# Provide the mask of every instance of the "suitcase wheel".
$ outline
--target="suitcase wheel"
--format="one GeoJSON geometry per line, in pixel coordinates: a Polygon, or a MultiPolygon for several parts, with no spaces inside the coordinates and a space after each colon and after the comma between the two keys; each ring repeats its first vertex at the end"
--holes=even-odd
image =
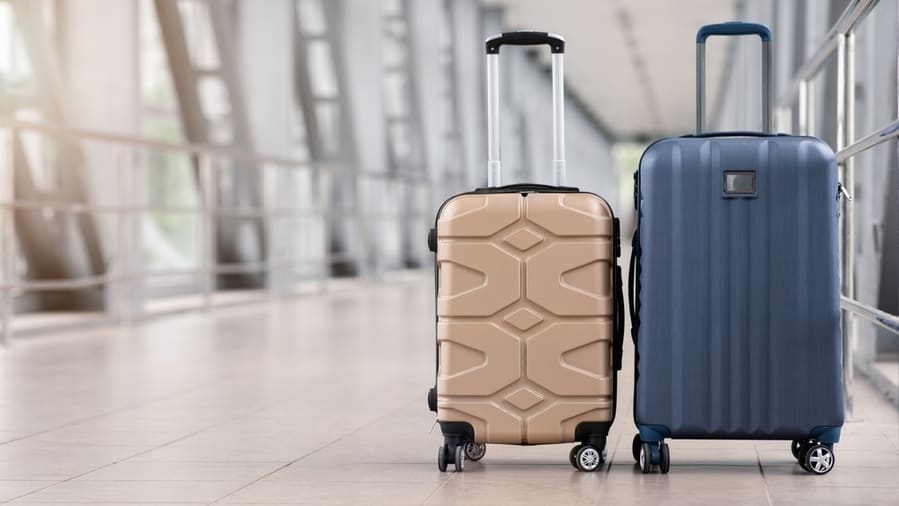
{"type": "Polygon", "coordinates": [[[827,474],[834,466],[835,462],[835,456],[831,445],[816,443],[804,445],[801,455],[800,465],[803,469],[812,474],[821,475],[827,474]]]}
{"type": "Polygon", "coordinates": [[[574,464],[577,469],[584,472],[592,472],[597,470],[605,460],[603,450],[593,445],[587,444],[581,444],[572,449],[574,456],[574,464]]]}
{"type": "Polygon", "coordinates": [[[477,461],[481,460],[484,456],[486,452],[486,445],[482,443],[467,442],[463,445],[464,449],[465,459],[472,461],[477,461]]]}
{"type": "Polygon", "coordinates": [[[464,445],[457,445],[454,452],[454,464],[456,472],[462,472],[464,469],[465,452],[463,448],[464,445]]]}
{"type": "Polygon", "coordinates": [[[640,447],[638,464],[643,474],[648,474],[652,471],[653,465],[658,465],[659,469],[662,474],[667,474],[670,469],[670,449],[666,442],[643,442],[640,447]]]}
{"type": "Polygon", "coordinates": [[[661,443],[659,451],[660,455],[659,469],[662,474],[668,474],[670,467],[670,453],[668,443],[661,443]]]}
{"type": "Polygon", "coordinates": [[[640,463],[640,454],[642,443],[639,433],[634,436],[632,443],[632,455],[636,463],[640,463]]]}
{"type": "Polygon", "coordinates": [[[794,457],[800,462],[800,455],[804,445],[805,445],[810,441],[806,440],[793,440],[791,444],[791,452],[794,457]]]}
{"type": "Polygon", "coordinates": [[[438,468],[441,472],[445,472],[447,469],[447,446],[441,446],[438,450],[438,456],[437,458],[438,468]]]}
{"type": "Polygon", "coordinates": [[[438,450],[438,456],[437,458],[438,468],[441,472],[445,472],[448,468],[449,463],[453,463],[455,472],[462,472],[464,469],[464,464],[465,456],[464,444],[456,445],[452,451],[448,445],[443,445],[438,450]]]}
{"type": "Polygon", "coordinates": [[[579,451],[583,444],[578,444],[571,448],[569,455],[569,461],[573,468],[578,468],[577,463],[577,455],[578,449],[579,451]]]}

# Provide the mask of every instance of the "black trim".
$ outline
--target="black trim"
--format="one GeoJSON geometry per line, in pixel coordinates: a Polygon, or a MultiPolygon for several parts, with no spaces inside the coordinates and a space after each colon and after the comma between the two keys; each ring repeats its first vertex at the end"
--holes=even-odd
{"type": "Polygon", "coordinates": [[[624,310],[625,310],[622,290],[622,279],[621,268],[616,262],[613,266],[613,314],[613,340],[612,347],[613,354],[612,363],[612,367],[615,372],[620,371],[622,367],[623,341],[625,321],[624,310]]]}
{"type": "Polygon", "coordinates": [[[435,253],[437,248],[436,228],[431,228],[429,231],[427,240],[428,246],[429,251],[435,253]]]}
{"type": "Polygon", "coordinates": [[[575,440],[581,443],[596,446],[600,448],[604,448],[606,444],[606,440],[612,424],[612,420],[607,422],[582,422],[577,425],[575,429],[575,440]]]}
{"type": "Polygon", "coordinates": [[[436,413],[437,409],[436,386],[429,389],[427,397],[427,401],[429,410],[436,413]]]}
{"type": "Polygon", "coordinates": [[[580,193],[579,187],[557,186],[532,183],[525,183],[523,184],[516,184],[494,187],[484,187],[475,189],[472,193],[479,194],[514,193],[580,193]]]}
{"type": "Polygon", "coordinates": [[[706,138],[729,137],[778,137],[791,136],[790,134],[782,133],[751,131],[720,131],[716,132],[710,132],[686,134],[679,136],[679,138],[706,138]]]}
{"type": "Polygon", "coordinates": [[[445,422],[439,421],[440,428],[443,435],[445,444],[452,449],[457,445],[467,442],[474,442],[475,435],[474,430],[470,423],[466,422],[452,421],[445,422]]]}
{"type": "Polygon", "coordinates": [[[518,45],[522,46],[545,45],[549,45],[552,53],[556,54],[560,54],[564,53],[565,47],[565,41],[561,37],[547,32],[531,31],[515,31],[513,32],[505,32],[500,35],[494,36],[486,40],[485,45],[486,54],[499,54],[501,46],[506,45],[518,45]]]}

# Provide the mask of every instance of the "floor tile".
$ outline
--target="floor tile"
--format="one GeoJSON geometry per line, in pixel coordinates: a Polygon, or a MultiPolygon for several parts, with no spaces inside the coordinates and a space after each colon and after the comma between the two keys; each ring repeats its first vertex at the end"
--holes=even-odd
{"type": "Polygon", "coordinates": [[[240,487],[241,482],[203,481],[70,481],[51,486],[22,498],[22,502],[81,502],[122,504],[132,502],[166,503],[177,502],[210,502],[240,487]]]}
{"type": "Polygon", "coordinates": [[[249,482],[260,478],[278,469],[284,465],[280,463],[255,463],[251,462],[241,463],[201,462],[152,462],[133,460],[116,463],[85,475],[77,479],[84,481],[238,481],[249,482]]]}
{"type": "Polygon", "coordinates": [[[436,486],[430,483],[358,482],[354,481],[334,482],[306,482],[265,480],[254,484],[222,500],[224,504],[241,503],[280,504],[374,504],[394,505],[420,504],[432,493],[436,486]]]}
{"type": "Polygon", "coordinates": [[[438,472],[435,453],[443,440],[433,414],[425,408],[424,393],[434,380],[433,291],[431,276],[393,285],[347,281],[354,289],[278,302],[153,320],[130,328],[108,327],[21,341],[0,355],[0,502],[19,496],[15,504],[106,503],[207,504],[218,499],[227,504],[703,504],[834,504],[895,504],[899,477],[899,412],[859,376],[855,383],[856,415],[848,422],[836,450],[837,466],[828,476],[809,476],[795,463],[786,441],[671,441],[672,463],[670,474],[642,474],[631,457],[633,370],[633,348],[628,344],[620,379],[617,419],[608,437],[609,462],[594,473],[578,473],[567,463],[571,444],[522,447],[490,444],[483,462],[467,463],[464,473],[438,472]]]}
{"type": "Polygon", "coordinates": [[[0,502],[8,501],[45,487],[53,485],[56,481],[14,481],[0,480],[0,502]]]}

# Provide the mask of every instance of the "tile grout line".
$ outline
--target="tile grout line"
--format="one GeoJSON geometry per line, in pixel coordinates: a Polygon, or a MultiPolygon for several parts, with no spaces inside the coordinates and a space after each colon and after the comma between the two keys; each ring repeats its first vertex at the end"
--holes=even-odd
{"type": "Polygon", "coordinates": [[[451,474],[438,485],[435,489],[430,492],[420,504],[424,505],[438,492],[447,485],[447,483],[457,474],[454,470],[451,474]]]}
{"type": "Polygon", "coordinates": [[[757,462],[763,485],[767,501],[769,506],[773,506],[773,501],[767,484],[767,480],[760,457],[760,454],[758,450],[758,447],[754,445],[753,447],[755,451],[757,458],[757,462]]]}
{"type": "Polygon", "coordinates": [[[211,502],[208,504],[215,504],[220,502],[274,474],[348,437],[396,413],[401,411],[418,402],[418,400],[414,400],[400,406],[359,426],[316,448],[277,468],[263,475],[211,502]]]}
{"type": "MultiPolygon", "coordinates": [[[[604,474],[608,476],[611,471],[613,464],[614,459],[617,454],[618,448],[618,443],[621,437],[622,436],[618,436],[618,439],[615,440],[615,444],[613,445],[612,452],[607,461],[606,468],[604,474]]],[[[609,439],[607,436],[606,449],[608,449],[609,445],[609,439]]]]}
{"type": "Polygon", "coordinates": [[[101,418],[144,406],[145,405],[179,396],[207,386],[214,386],[222,380],[216,379],[210,380],[186,389],[152,398],[132,404],[93,415],[68,421],[56,426],[28,434],[12,439],[0,442],[0,446],[28,439],[37,436],[66,428],[70,426],[92,421],[101,418]]]}
{"type": "MultiPolygon", "coordinates": [[[[47,480],[54,482],[46,486],[29,492],[22,495],[16,496],[4,501],[0,501],[0,504],[7,504],[34,494],[55,486],[72,481],[92,473],[135,458],[145,454],[171,445],[197,435],[213,428],[265,410],[278,405],[291,399],[293,397],[288,397],[277,401],[265,407],[245,412],[233,417],[213,423],[195,431],[157,446],[154,446],[131,455],[100,466],[75,475],[62,480],[47,480]]],[[[186,390],[185,392],[200,388],[200,386],[186,390]]],[[[98,418],[105,415],[99,415],[91,418],[98,418]]],[[[165,396],[160,399],[166,398],[171,396],[165,396]]],[[[51,429],[46,432],[58,429],[51,429]]]]}

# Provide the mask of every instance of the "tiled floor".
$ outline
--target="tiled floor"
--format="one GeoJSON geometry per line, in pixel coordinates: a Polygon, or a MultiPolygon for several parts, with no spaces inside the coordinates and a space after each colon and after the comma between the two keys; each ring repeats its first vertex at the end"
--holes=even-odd
{"type": "Polygon", "coordinates": [[[630,456],[632,371],[623,372],[620,389],[619,418],[610,437],[610,463],[597,473],[576,473],[567,462],[568,446],[526,447],[491,446],[483,463],[469,464],[463,474],[438,473],[434,459],[441,437],[425,404],[425,390],[433,381],[433,302],[429,275],[420,280],[390,285],[363,285],[318,297],[304,297],[276,304],[226,308],[213,313],[175,316],[132,328],[80,331],[53,337],[27,339],[0,353],[0,501],[18,504],[71,503],[376,504],[518,503],[523,504],[789,504],[793,503],[896,504],[899,496],[899,412],[862,380],[856,382],[857,421],[847,424],[834,471],[820,478],[799,470],[784,442],[673,442],[671,474],[639,475],[630,456]]]}

